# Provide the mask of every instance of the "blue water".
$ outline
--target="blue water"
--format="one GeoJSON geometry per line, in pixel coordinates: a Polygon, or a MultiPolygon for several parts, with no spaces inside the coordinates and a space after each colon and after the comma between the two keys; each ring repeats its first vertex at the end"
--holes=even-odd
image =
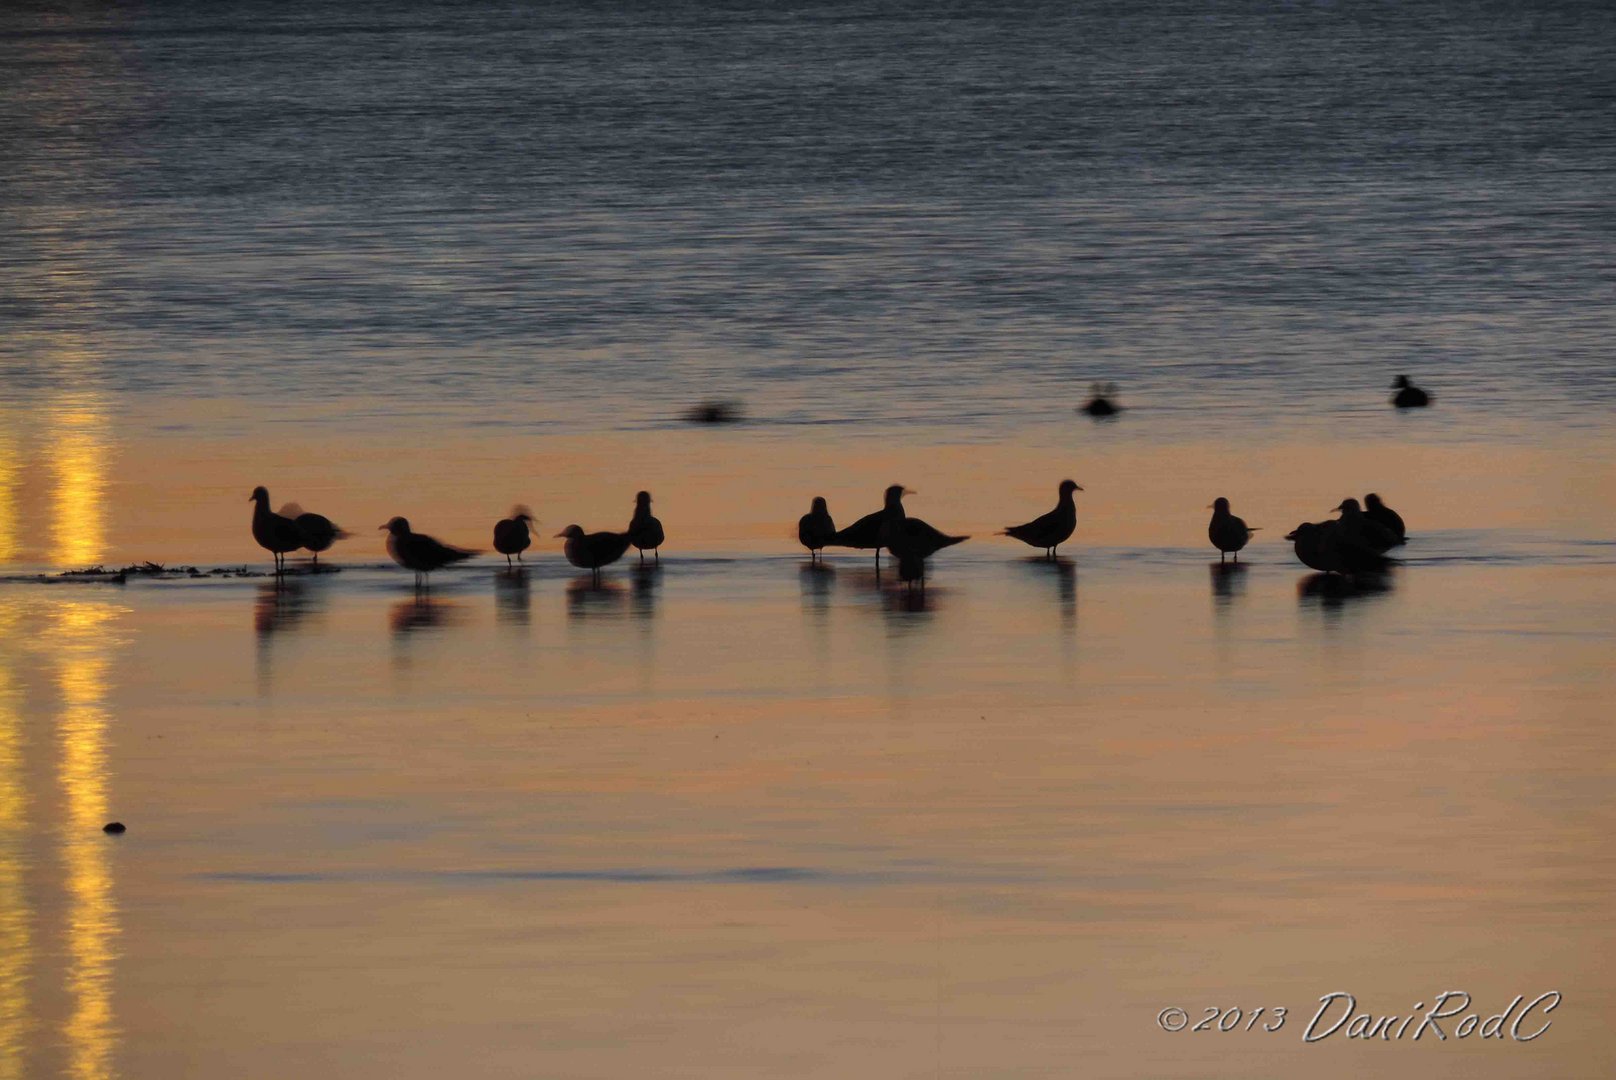
{"type": "Polygon", "coordinates": [[[1011,430],[1022,417],[1068,411],[1096,378],[1119,382],[1123,401],[1206,427],[1302,413],[1325,423],[1380,406],[1400,371],[1435,389],[1444,422],[1480,432],[1504,419],[1603,425],[1616,401],[1616,9],[1604,3],[1256,2],[657,4],[206,3],[6,7],[0,21],[0,393],[13,405],[70,377],[123,398],[238,397],[275,404],[284,416],[431,413],[439,424],[511,417],[590,428],[644,424],[708,395],[736,395],[760,421],[1011,430]]]}

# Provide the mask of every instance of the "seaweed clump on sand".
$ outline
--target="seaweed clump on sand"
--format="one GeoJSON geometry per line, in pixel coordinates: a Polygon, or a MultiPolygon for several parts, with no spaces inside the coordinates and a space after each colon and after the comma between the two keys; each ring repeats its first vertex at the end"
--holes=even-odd
{"type": "Polygon", "coordinates": [[[251,571],[245,566],[221,567],[205,570],[193,565],[170,566],[152,561],[145,561],[115,569],[110,569],[101,564],[78,569],[66,570],[53,575],[38,575],[34,580],[49,582],[58,581],[99,582],[117,584],[125,583],[132,577],[141,577],[159,580],[252,577],[265,575],[251,571]]]}

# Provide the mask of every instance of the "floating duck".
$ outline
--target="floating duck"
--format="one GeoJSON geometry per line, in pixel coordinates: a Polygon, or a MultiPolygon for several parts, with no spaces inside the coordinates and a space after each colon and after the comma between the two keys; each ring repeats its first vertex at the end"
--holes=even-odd
{"type": "Polygon", "coordinates": [[[586,534],[580,526],[573,524],[556,534],[557,538],[565,538],[564,555],[573,566],[592,570],[594,581],[599,582],[599,568],[620,560],[630,545],[629,533],[601,532],[586,534]]]}
{"type": "Polygon", "coordinates": [[[1117,389],[1115,383],[1091,384],[1089,401],[1079,410],[1092,417],[1112,417],[1123,409],[1111,400],[1116,394],[1117,389]]]}
{"type": "Polygon", "coordinates": [[[1019,540],[1031,546],[1044,549],[1047,557],[1053,558],[1059,544],[1068,540],[1075,530],[1076,520],[1076,510],[1073,492],[1085,490],[1069,478],[1061,482],[1058,489],[1058,501],[1054,509],[1025,524],[1008,527],[999,533],[1019,540]]]}
{"type": "Polygon", "coordinates": [[[1406,541],[1406,529],[1404,521],[1396,511],[1385,505],[1377,494],[1369,493],[1365,498],[1365,515],[1385,528],[1401,542],[1406,541]]]}
{"type": "Polygon", "coordinates": [[[1210,507],[1214,512],[1208,528],[1208,535],[1211,542],[1220,552],[1220,564],[1225,556],[1232,553],[1238,563],[1238,552],[1246,546],[1252,533],[1260,529],[1248,527],[1244,520],[1231,514],[1229,499],[1220,496],[1210,507]]]}
{"type": "Polygon", "coordinates": [[[512,566],[512,557],[521,562],[521,553],[531,545],[530,526],[534,520],[529,510],[521,505],[513,508],[510,517],[496,523],[493,532],[493,546],[497,553],[506,555],[508,567],[512,566]]]}
{"type": "Polygon", "coordinates": [[[396,516],[380,528],[389,532],[386,544],[388,553],[398,565],[415,572],[417,589],[422,586],[426,575],[445,566],[473,557],[477,552],[445,544],[428,535],[413,532],[407,519],[396,516]]]}
{"type": "Polygon", "coordinates": [[[739,422],[743,417],[743,409],[740,402],[732,400],[710,400],[699,403],[684,412],[683,417],[687,422],[702,424],[725,424],[739,422]]]}
{"type": "Polygon", "coordinates": [[[902,496],[916,494],[900,485],[888,486],[884,493],[884,505],[881,510],[862,517],[849,526],[834,533],[829,542],[830,545],[862,549],[875,549],[876,567],[880,566],[880,548],[884,546],[883,529],[887,522],[902,520],[905,516],[902,500],[902,496]]]}
{"type": "Polygon", "coordinates": [[[834,521],[829,512],[826,499],[822,497],[813,497],[810,512],[799,519],[798,530],[799,542],[810,551],[811,561],[817,561],[819,553],[824,547],[833,542],[836,532],[834,521]]]}
{"type": "Polygon", "coordinates": [[[648,491],[641,491],[636,494],[635,510],[627,531],[630,543],[640,551],[640,561],[643,565],[643,552],[648,549],[653,550],[659,563],[659,546],[665,539],[664,529],[660,521],[650,512],[651,496],[648,491]]]}
{"type": "Polygon", "coordinates": [[[1391,387],[1397,391],[1392,400],[1392,404],[1398,408],[1415,408],[1428,406],[1433,398],[1425,391],[1413,385],[1406,376],[1399,375],[1391,387]]]}
{"type": "Polygon", "coordinates": [[[293,519],[269,510],[269,495],[265,487],[259,486],[254,488],[249,498],[255,505],[251,527],[254,540],[273,555],[276,574],[284,573],[284,554],[301,549],[305,544],[304,538],[293,519]]]}

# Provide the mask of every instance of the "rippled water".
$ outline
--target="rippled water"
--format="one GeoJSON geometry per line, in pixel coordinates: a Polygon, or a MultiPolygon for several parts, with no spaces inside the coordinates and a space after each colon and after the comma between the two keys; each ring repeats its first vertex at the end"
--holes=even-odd
{"type": "Polygon", "coordinates": [[[736,393],[764,420],[901,422],[996,431],[1071,407],[1093,378],[1115,379],[1132,405],[1181,411],[1181,426],[1215,430],[1303,408],[1324,421],[1379,402],[1400,370],[1427,381],[1468,426],[1553,411],[1574,423],[1603,423],[1616,396],[1612,254],[1616,129],[1608,122],[1616,12],[1601,4],[1455,4],[947,3],[441,5],[389,3],[177,3],[52,14],[10,6],[0,20],[0,214],[7,240],[0,248],[0,372],[13,399],[53,386],[64,364],[118,395],[249,397],[294,413],[363,399],[377,417],[433,413],[439,424],[464,425],[488,415],[600,427],[664,417],[705,392],[736,393]]]}

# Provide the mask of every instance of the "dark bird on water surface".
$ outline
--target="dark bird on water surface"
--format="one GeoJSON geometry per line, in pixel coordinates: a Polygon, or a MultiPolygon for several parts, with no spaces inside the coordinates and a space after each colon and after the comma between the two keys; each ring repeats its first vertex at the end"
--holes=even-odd
{"type": "Polygon", "coordinates": [[[573,566],[591,570],[598,584],[600,568],[615,562],[625,554],[631,543],[629,533],[601,532],[586,534],[580,526],[573,524],[556,534],[557,538],[565,538],[564,555],[573,566]]]}
{"type": "Polygon", "coordinates": [[[284,573],[284,554],[305,547],[305,541],[294,520],[269,510],[269,495],[265,487],[259,486],[254,488],[249,498],[255,505],[251,528],[254,539],[262,547],[273,554],[276,574],[284,573]]]}
{"type": "Polygon", "coordinates": [[[646,491],[641,491],[636,494],[635,510],[627,531],[630,543],[639,550],[642,564],[644,550],[653,550],[659,563],[659,549],[666,537],[660,520],[651,514],[651,494],[646,491]]]}
{"type": "Polygon", "coordinates": [[[880,549],[886,545],[884,534],[887,523],[904,520],[905,513],[902,503],[902,496],[915,494],[901,485],[893,484],[884,491],[884,505],[882,509],[862,517],[849,526],[834,533],[829,542],[830,545],[862,549],[875,549],[877,569],[880,564],[880,549]]]}
{"type": "Polygon", "coordinates": [[[329,549],[335,541],[350,538],[350,534],[333,523],[329,518],[316,513],[304,512],[296,503],[288,503],[280,509],[279,515],[291,519],[303,540],[303,546],[313,554],[313,564],[317,568],[319,554],[329,549]]]}
{"type": "Polygon", "coordinates": [[[1220,496],[1210,507],[1214,512],[1208,528],[1209,541],[1220,551],[1220,564],[1226,555],[1232,554],[1238,563],[1238,552],[1246,546],[1252,533],[1260,529],[1247,526],[1244,520],[1231,513],[1229,499],[1220,496]]]}
{"type": "Polygon", "coordinates": [[[397,564],[415,573],[417,588],[423,584],[424,576],[447,565],[473,557],[477,552],[445,544],[428,535],[413,532],[407,519],[395,516],[379,528],[389,533],[386,543],[387,551],[397,564]]]}
{"type": "Polygon", "coordinates": [[[811,560],[817,560],[819,552],[826,546],[834,541],[836,530],[834,521],[828,510],[826,499],[822,497],[813,497],[811,511],[799,518],[798,531],[799,542],[810,551],[811,560]]]}
{"type": "Polygon", "coordinates": [[[1303,523],[1284,538],[1293,541],[1296,555],[1303,564],[1321,572],[1353,575],[1381,573],[1392,565],[1392,561],[1381,554],[1356,542],[1350,537],[1344,534],[1340,522],[1328,521],[1320,523],[1303,523]]]}
{"type": "Polygon", "coordinates": [[[1405,542],[1407,538],[1405,522],[1397,512],[1384,504],[1378,494],[1370,493],[1365,497],[1365,515],[1385,528],[1401,542],[1405,542]]]}
{"type": "Polygon", "coordinates": [[[1120,412],[1122,408],[1111,400],[1116,394],[1117,388],[1114,383],[1099,384],[1095,382],[1090,389],[1090,400],[1079,410],[1092,417],[1111,417],[1120,412]]]}
{"type": "Polygon", "coordinates": [[[1075,530],[1076,520],[1076,510],[1073,492],[1085,490],[1069,478],[1059,484],[1057,505],[1054,509],[1024,524],[1008,527],[1000,533],[1017,539],[1031,546],[1044,549],[1047,556],[1053,558],[1058,545],[1070,538],[1075,530]]]}
{"type": "Polygon", "coordinates": [[[1340,535],[1352,544],[1380,554],[1405,542],[1391,529],[1365,514],[1356,499],[1347,498],[1333,510],[1340,513],[1340,535]]]}
{"type": "Polygon", "coordinates": [[[1391,387],[1397,391],[1392,400],[1395,407],[1400,408],[1415,408],[1428,406],[1433,398],[1425,391],[1413,385],[1406,376],[1399,375],[1391,387]]]}
{"type": "Polygon", "coordinates": [[[506,556],[508,567],[512,565],[512,556],[521,562],[521,553],[531,545],[530,526],[534,520],[529,510],[521,505],[513,508],[511,516],[496,523],[493,532],[493,547],[497,552],[506,556]]]}
{"type": "Polygon", "coordinates": [[[938,551],[970,539],[964,535],[947,535],[920,519],[908,516],[886,523],[884,544],[900,564],[900,578],[906,581],[918,580],[923,582],[925,573],[924,562],[938,551]]]}

